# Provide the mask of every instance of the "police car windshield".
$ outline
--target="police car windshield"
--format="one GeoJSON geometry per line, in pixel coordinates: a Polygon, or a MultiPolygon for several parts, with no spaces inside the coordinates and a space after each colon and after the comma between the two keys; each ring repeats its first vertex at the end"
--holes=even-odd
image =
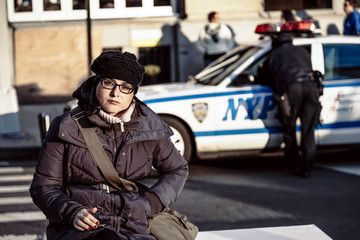
{"type": "Polygon", "coordinates": [[[224,55],[219,58],[212,63],[198,74],[195,76],[195,80],[200,83],[206,85],[217,85],[227,76],[234,70],[243,63],[256,52],[260,49],[258,46],[247,46],[245,47],[238,47],[224,55]]]}

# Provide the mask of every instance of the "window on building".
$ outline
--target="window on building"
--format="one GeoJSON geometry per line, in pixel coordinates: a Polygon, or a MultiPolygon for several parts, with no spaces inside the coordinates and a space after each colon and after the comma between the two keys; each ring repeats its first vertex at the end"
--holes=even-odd
{"type": "Polygon", "coordinates": [[[99,7],[102,8],[113,8],[115,7],[114,0],[99,0],[99,7]]]}
{"type": "Polygon", "coordinates": [[[127,9],[129,7],[142,7],[142,0],[126,0],[126,5],[127,9]]]}
{"type": "Polygon", "coordinates": [[[122,52],[122,47],[106,47],[101,50],[103,51],[118,51],[122,52]]]}
{"type": "Polygon", "coordinates": [[[61,5],[60,0],[43,0],[43,7],[44,11],[57,11],[61,10],[61,5]]]}
{"type": "MultiPolygon", "coordinates": [[[[45,21],[85,20],[87,16],[86,7],[86,0],[21,0],[6,0],[8,8],[8,16],[9,22],[45,21]]],[[[163,17],[174,16],[176,13],[178,1],[170,0],[116,0],[88,0],[91,2],[90,6],[91,18],[95,19],[139,18],[142,17],[163,17]]]]}
{"type": "Polygon", "coordinates": [[[356,78],[360,78],[360,44],[327,44],[323,46],[324,57],[325,71],[325,79],[326,81],[346,79],[356,78]]]}
{"type": "Polygon", "coordinates": [[[332,8],[332,0],[315,0],[317,1],[311,0],[295,0],[291,1],[283,0],[265,0],[265,9],[268,10],[274,10],[293,9],[297,10],[312,9],[323,9],[332,8]]]}
{"type": "Polygon", "coordinates": [[[32,1],[30,0],[14,0],[14,6],[15,12],[31,12],[32,10],[32,1]]]}
{"type": "Polygon", "coordinates": [[[85,0],[73,0],[73,10],[76,10],[85,9],[85,0]]]}
{"type": "Polygon", "coordinates": [[[171,4],[170,5],[170,0],[154,0],[154,6],[170,6],[171,4]]]}

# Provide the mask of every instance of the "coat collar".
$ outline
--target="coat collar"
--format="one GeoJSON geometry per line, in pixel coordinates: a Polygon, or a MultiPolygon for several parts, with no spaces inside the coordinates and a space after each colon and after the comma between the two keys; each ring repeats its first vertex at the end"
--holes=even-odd
{"type": "MultiPolygon", "coordinates": [[[[135,142],[144,141],[165,139],[173,135],[173,133],[169,126],[154,112],[146,105],[143,103],[136,103],[135,109],[131,116],[131,120],[125,124],[125,129],[128,133],[129,142],[135,142]]],[[[86,147],[84,140],[76,124],[68,112],[63,114],[62,119],[60,123],[58,137],[63,140],[72,144],[84,147],[86,147]]],[[[115,124],[106,123],[99,115],[95,114],[88,117],[89,121],[93,124],[98,134],[104,131],[114,128],[115,124]]]]}

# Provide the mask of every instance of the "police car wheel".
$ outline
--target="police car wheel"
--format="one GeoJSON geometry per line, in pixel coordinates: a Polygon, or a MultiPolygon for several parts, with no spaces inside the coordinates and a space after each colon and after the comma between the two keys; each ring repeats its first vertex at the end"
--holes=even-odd
{"type": "Polygon", "coordinates": [[[174,144],[175,146],[181,154],[188,162],[191,160],[193,147],[191,138],[189,133],[185,126],[178,120],[174,118],[167,116],[162,116],[162,118],[171,128],[175,135],[171,136],[171,140],[174,144]]]}

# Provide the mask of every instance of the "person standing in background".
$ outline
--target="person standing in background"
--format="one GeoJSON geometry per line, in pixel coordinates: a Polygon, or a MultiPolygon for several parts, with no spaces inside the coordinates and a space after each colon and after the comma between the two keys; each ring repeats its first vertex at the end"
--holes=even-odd
{"type": "Polygon", "coordinates": [[[360,16],[359,12],[355,9],[354,5],[356,4],[356,0],[346,0],[344,3],[344,10],[347,16],[346,17],[344,21],[344,29],[343,34],[346,35],[360,35],[360,16]]]}
{"type": "Polygon", "coordinates": [[[236,45],[235,40],[235,36],[234,32],[231,27],[225,24],[221,23],[219,13],[213,11],[208,14],[208,22],[200,31],[199,38],[197,44],[199,51],[203,54],[204,60],[206,66],[219,57],[225,53],[233,49],[236,45]]]}

